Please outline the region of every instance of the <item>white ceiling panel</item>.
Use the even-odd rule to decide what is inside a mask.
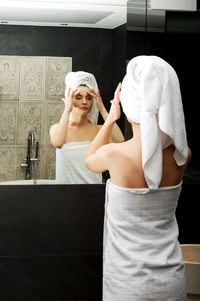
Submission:
[[[0,0],[0,20],[1,24],[22,25],[56,26],[82,27],[105,28],[113,29],[125,23],[127,18],[127,1],[122,0],[108,1],[103,0],[99,1],[81,0],[76,1],[58,0],[36,0],[38,1],[30,0]]]

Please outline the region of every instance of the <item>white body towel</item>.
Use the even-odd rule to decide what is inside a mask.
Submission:
[[[69,142],[71,143],[64,144],[62,148],[56,150],[56,183],[61,184],[102,184],[102,173],[94,173],[88,169],[85,165],[85,160],[86,154],[91,143],[92,142]]]
[[[104,223],[104,245],[103,286],[103,301],[186,301],[185,286],[184,267],[180,245],[177,239],[178,235],[178,228],[175,215],[177,203],[181,189],[181,184],[176,186],[161,188],[152,191],[148,188],[136,189],[124,188],[114,185],[108,179],[106,190],[105,218]]]

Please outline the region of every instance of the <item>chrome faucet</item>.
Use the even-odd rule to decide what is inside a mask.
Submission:
[[[34,136],[34,132],[32,131],[30,131],[28,137],[27,151],[26,164],[26,179],[30,179],[30,170],[31,154],[31,146],[35,145],[34,144],[34,140],[35,140]]]
[[[32,131],[30,131],[28,136],[28,140],[29,138],[31,140],[31,144],[33,147],[35,140],[34,132]]]
[[[38,160],[38,156],[39,142],[36,142],[35,153],[35,158],[31,158],[31,150],[32,148],[35,144],[35,139],[34,132],[32,131],[30,131],[28,135],[27,148],[27,155],[25,161],[27,162],[24,164],[20,164],[21,167],[26,167],[26,178],[27,180],[30,179],[30,169],[32,164],[32,169],[33,181],[35,185],[37,182],[37,174]]]

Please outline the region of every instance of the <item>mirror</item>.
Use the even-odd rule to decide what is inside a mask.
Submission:
[[[27,6],[22,9],[17,6],[19,1],[1,1],[0,8],[0,108],[0,181],[24,180],[26,176],[26,168],[19,166],[26,163],[28,136],[30,131],[34,132],[35,142],[39,141],[39,159],[37,171],[37,179],[55,179],[55,149],[51,146],[49,138],[49,129],[51,125],[59,120],[63,109],[61,98],[64,91],[63,81],[65,74],[71,70],[76,71],[82,70],[93,73],[96,78],[105,107],[108,109],[118,82],[122,80],[125,73],[126,45],[126,17],[127,9],[125,0],[115,1],[87,1],[87,5],[74,0],[74,4],[62,4],[58,1],[37,1],[37,7],[35,1],[23,2]],[[31,158],[35,158],[36,148],[36,143],[32,148]],[[124,123],[123,118],[119,121],[119,126],[123,131]],[[45,9],[45,14],[41,15],[41,9],[42,5],[48,5]],[[99,123],[103,123],[101,117]]]
[[[198,92],[199,80],[197,75],[200,67],[200,61],[199,57],[200,49],[200,11],[199,2],[198,0],[196,10],[192,10],[192,5],[190,11],[178,10],[180,11],[172,10],[163,11],[161,10],[154,10],[159,16],[159,23],[157,26],[152,18],[152,12],[149,8],[147,11],[147,54],[154,54],[159,55],[171,64],[176,71],[179,78],[186,126],[188,144],[192,152],[192,159],[185,172],[185,180],[199,180],[200,176],[198,147],[197,130],[199,126],[198,122],[199,116],[198,108],[196,111],[196,104],[199,97],[199,90]]]
[[[197,1],[197,5],[196,10],[185,11],[183,10],[163,10],[151,8],[151,1],[139,1],[129,0],[127,6],[128,11],[127,20],[127,61],[135,56],[143,54],[160,56],[172,65],[176,71],[180,81],[180,83],[188,140],[188,144],[192,151],[192,159],[185,173],[191,178],[200,179],[198,147],[198,139],[196,134],[199,127],[199,109],[196,110],[197,104],[199,97],[199,79],[197,75],[200,68],[200,61],[199,57],[200,49],[200,1]],[[130,137],[131,133],[128,126],[125,121],[125,127],[126,137]],[[173,4],[177,3],[174,0]]]

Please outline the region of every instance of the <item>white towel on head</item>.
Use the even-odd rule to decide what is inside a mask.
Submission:
[[[65,98],[69,88],[71,88],[71,92],[72,91],[76,90],[78,86],[82,85],[86,85],[88,88],[93,89],[96,91],[98,90],[98,86],[95,78],[93,74],[86,72],[82,71],[79,71],[75,72],[70,72],[66,75],[65,80],[66,89],[65,90]],[[93,98],[93,105],[91,110],[88,115],[88,118],[92,124],[97,124],[99,111],[98,110],[96,106],[96,100],[97,99]]]
[[[124,112],[127,117],[134,122],[140,123],[142,146],[142,161],[145,178],[148,186],[152,189],[158,188],[162,177],[162,150],[174,143],[175,149],[174,157],[178,166],[185,164],[188,156],[188,148],[186,135],[185,124],[179,81],[175,71],[169,64],[162,59],[156,56],[139,56],[132,59],[127,66],[127,72],[122,82],[121,95],[121,104]]]

